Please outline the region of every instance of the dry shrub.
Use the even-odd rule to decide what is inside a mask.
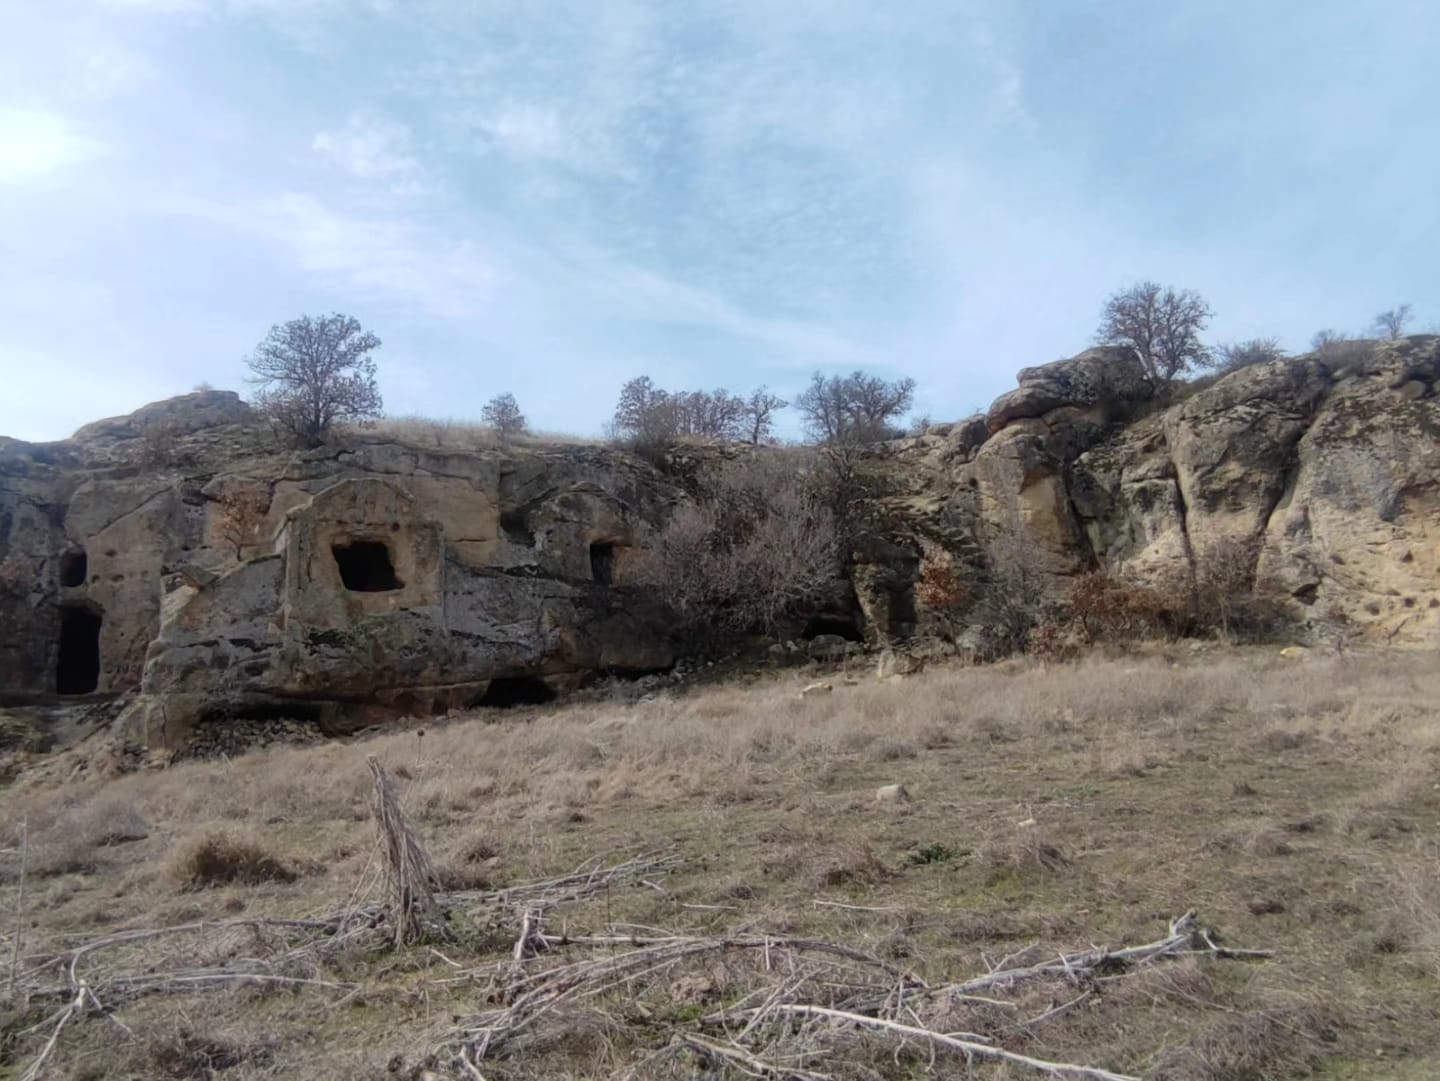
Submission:
[[[1156,1081],[1263,1081],[1267,1079],[1306,1076],[1328,1054],[1323,1045],[1338,1042],[1337,1030],[1325,1011],[1308,1004],[1232,1013],[1204,1030],[1187,1044],[1164,1052],[1153,1075]]]
[[[987,542],[988,584],[972,611],[975,621],[987,629],[989,651],[995,657],[1027,652],[1033,631],[1046,615],[1046,577],[1041,553],[1032,537],[1022,526],[997,529]]]
[[[633,558],[629,577],[636,585],[649,589],[677,614],[683,635],[693,644],[706,644],[744,632],[773,632],[785,621],[822,602],[833,591],[840,571],[840,535],[809,456],[760,452],[722,465],[702,473],[698,499],[680,507],[651,544]]]
[[[192,890],[231,884],[255,885],[267,882],[292,882],[296,877],[295,873],[252,840],[230,833],[216,831],[193,839],[182,847],[174,860],[173,869],[183,888]]]
[[[1047,618],[1039,621],[1031,631],[1028,644],[1029,655],[1044,663],[1059,663],[1072,658],[1076,653],[1075,642],[1066,624],[1056,619]]]
[[[915,597],[923,615],[935,621],[946,638],[952,639],[961,621],[963,611],[971,599],[971,590],[958,574],[956,557],[937,543],[922,538],[918,578],[915,588]]]
[[[1258,537],[1242,538],[1222,536],[1205,541],[1194,549],[1193,617],[1198,630],[1218,632],[1224,638],[1257,641],[1272,637],[1285,620],[1282,600],[1276,592],[1256,580],[1256,570],[1262,542]]]
[[[217,531],[221,539],[233,548],[236,561],[240,560],[246,547],[258,541],[260,528],[264,523],[270,500],[267,492],[260,489],[248,489],[236,488],[225,492],[218,499],[219,512]]]
[[[1068,611],[1077,629],[1089,646],[1104,641],[1122,643],[1164,635],[1171,637],[1182,617],[1182,610],[1161,591],[1121,580],[1102,570],[1094,570],[1078,577],[1070,586],[1066,599]]]

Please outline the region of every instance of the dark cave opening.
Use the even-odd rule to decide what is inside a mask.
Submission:
[[[848,641],[863,642],[864,637],[854,620],[847,617],[828,614],[810,617],[801,634],[802,639],[809,640],[822,635],[836,635]]]
[[[87,553],[83,550],[65,553],[61,558],[60,567],[60,585],[67,588],[84,585],[88,574],[88,560]]]
[[[62,608],[56,675],[56,692],[62,695],[80,695],[92,693],[97,689],[100,671],[100,634],[102,623],[102,616],[88,607],[68,606]]]
[[[482,707],[505,708],[527,705],[545,704],[556,699],[558,693],[540,677],[522,677],[502,677],[491,680],[486,692],[475,704]]]
[[[533,548],[535,544],[535,537],[527,521],[526,515],[523,509],[512,509],[503,511],[500,516],[500,526],[505,538],[512,543],[528,548]]]
[[[397,590],[403,585],[396,575],[388,546],[380,541],[358,540],[343,545],[337,544],[332,547],[332,553],[336,561],[344,588],[354,592],[381,592]]]
[[[614,578],[615,545],[609,542],[595,542],[590,545],[590,562],[592,574],[592,580],[599,584],[612,585]]]

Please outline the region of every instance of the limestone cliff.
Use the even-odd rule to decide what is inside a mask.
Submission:
[[[643,531],[664,517],[679,491],[648,465],[627,454],[600,447],[493,448],[464,452],[419,448],[360,433],[317,451],[281,454],[234,394],[210,392],[151,406],[130,418],[87,426],[70,442],[38,446],[5,441],[0,447],[0,693],[143,692],[129,716],[148,743],[181,743],[195,723],[213,716],[299,711],[340,728],[387,714],[430,712],[499,696],[543,696],[600,671],[652,671],[674,662],[663,614],[623,586],[626,554]],[[149,423],[164,423],[166,461],[157,463],[143,436]]]
[[[1152,399],[1141,372],[1104,348],[1020,373],[1020,389],[999,398],[985,417],[937,428],[893,448],[916,532],[934,532],[943,511],[951,525],[938,533],[951,547],[997,535],[1022,537],[1060,587],[1065,576],[1095,565],[1141,582],[1193,564],[1199,553],[1225,539],[1246,541],[1257,554],[1255,581],[1287,599],[1298,631],[1340,613],[1377,642],[1440,644],[1440,337],[1429,335],[1382,343],[1338,360],[1312,355],[1256,366],[1174,392],[1169,405]]]
[[[674,662],[665,614],[626,582],[626,558],[683,498],[692,460],[663,470],[617,448],[572,445],[442,449],[360,431],[317,451],[283,452],[233,393],[203,392],[156,404],[125,418],[94,423],[63,443],[35,445],[0,439],[0,696],[139,692],[127,716],[149,742],[175,744],[206,718],[300,711],[332,726],[563,690],[599,672],[652,672]],[[869,466],[881,481],[884,526],[857,544],[848,565],[854,622],[872,642],[910,635],[925,625],[913,590],[922,537],[947,547],[982,592],[996,544],[1024,544],[1057,595],[1071,575],[1096,565],[1143,582],[1192,568],[1199,552],[1228,538],[1257,553],[1253,576],[1286,599],[1298,631],[1339,611],[1379,642],[1440,644],[1440,337],[1417,335],[1341,361],[1315,355],[1258,366],[1156,397],[1138,365],[1122,351],[1101,348],[1020,373],[1019,384],[985,414],[872,449]]]

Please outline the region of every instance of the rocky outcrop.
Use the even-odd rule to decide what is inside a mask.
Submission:
[[[315,451],[281,452],[236,396],[204,391],[84,428],[73,440],[41,446],[0,439],[0,696],[135,692],[125,718],[148,743],[177,745],[206,720],[306,716],[333,730],[487,701],[534,701],[602,674],[665,669],[674,659],[667,615],[626,582],[631,556],[668,517],[707,462],[737,456],[740,449],[683,447],[659,468],[617,448],[573,445],[444,449],[361,431]],[[927,633],[922,553],[941,551],[957,579],[945,617],[950,638],[985,643],[986,594],[1036,580],[1058,598],[1074,575],[1097,565],[1120,577],[1175,588],[1227,544],[1253,562],[1244,572],[1285,604],[1299,629],[1345,622],[1380,642],[1440,644],[1440,337],[1417,335],[1332,364],[1324,355],[1282,360],[1154,395],[1132,355],[1108,348],[1022,372],[1019,386],[982,414],[874,448],[865,462],[878,496],[849,550],[846,600],[812,618],[815,634],[843,633],[878,644]]]
[[[16,694],[139,692],[126,720],[146,743],[177,746],[205,720],[281,714],[308,717],[335,731],[404,713],[421,714],[488,700],[545,697],[599,673],[647,672],[670,666],[674,653],[663,612],[625,586],[627,554],[681,496],[654,468],[623,452],[588,446],[498,447],[467,452],[417,448],[364,432],[315,451],[282,454],[225,396],[202,394],[145,408],[138,416],[86,427],[73,441],[45,446],[7,443],[0,455],[0,692]],[[183,436],[168,467],[151,462],[143,434],[156,417]]]
[[[1137,355],[1129,347],[1101,346],[1086,351],[1072,358],[1040,366],[1021,369],[1017,376],[1018,388],[996,399],[987,413],[989,429],[995,432],[1018,420],[1044,417],[1063,409],[1077,410],[1076,417],[1097,409],[1100,414],[1110,416],[1134,403],[1151,398],[1153,387]]]
[[[1097,565],[1134,581],[1175,583],[1226,541],[1243,541],[1229,550],[1258,553],[1251,572],[1259,588],[1287,600],[1298,627],[1345,620],[1379,642],[1433,644],[1440,642],[1440,404],[1436,394],[1440,337],[1419,336],[1375,345],[1364,363],[1331,364],[1324,356],[1291,357],[1174,391],[1168,404],[1147,399],[1143,381],[1112,351],[1092,350],[1072,360],[1021,372],[1021,388],[999,398],[987,415],[990,437],[970,452],[957,455],[953,437],[913,439],[895,453],[921,481],[910,502],[914,532],[933,536],[934,492],[943,491],[950,507],[965,506],[989,552],[1023,549],[1060,594],[1071,575]],[[982,584],[986,571],[985,557],[970,560],[972,572]],[[1096,369],[1117,365],[1113,380]]]

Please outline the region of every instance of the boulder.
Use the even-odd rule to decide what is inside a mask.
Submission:
[[[1039,366],[1022,369],[1017,375],[1018,387],[996,399],[987,412],[989,431],[998,432],[1016,420],[1041,417],[1063,407],[1119,409],[1153,396],[1153,386],[1134,351],[1124,347],[1102,346],[1090,349],[1074,357]]]
[[[233,391],[205,390],[151,403],[126,416],[106,419],[82,426],[71,438],[71,442],[81,443],[104,439],[133,438],[153,429],[162,428],[177,436],[223,426],[252,424],[256,419],[254,411]]]

